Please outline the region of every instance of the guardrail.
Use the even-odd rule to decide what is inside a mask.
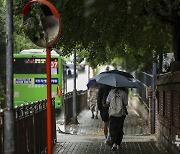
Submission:
[[[34,153],[35,154],[46,153],[47,147],[47,121],[46,107],[47,101],[46,99],[44,100],[38,101],[27,105],[23,105],[18,107],[14,109],[15,121],[15,130],[16,138],[15,136],[16,142],[15,140],[16,146],[16,154],[30,154]],[[65,123],[67,124],[73,116],[73,94],[74,93],[70,92],[64,95],[64,107]],[[76,110],[77,114],[79,114],[87,105],[87,91],[77,91]],[[4,144],[4,140],[3,142],[4,136],[4,110],[0,111],[0,154],[4,154],[4,149],[3,151]],[[56,134],[56,121],[54,99],[52,100],[53,106],[52,118],[53,128],[53,135],[52,142],[55,143],[57,139]]]
[[[139,84],[138,92],[141,99],[145,102],[147,106],[149,105],[148,102],[148,87],[152,85],[152,77],[153,77],[152,75],[145,72],[141,72],[139,73],[135,73],[135,77],[137,81]]]
[[[3,153],[3,134],[4,124],[4,120],[3,116],[4,118],[3,110],[1,110],[0,113],[0,153],[4,154]]]
[[[15,140],[16,146],[16,153],[19,154],[33,154],[31,153],[37,154],[44,153],[47,149],[47,128],[46,124],[47,124],[46,120],[47,118],[46,109],[47,99],[35,102],[34,102],[28,105],[23,105],[18,107],[14,109],[15,117],[15,132],[16,138],[15,136],[16,142]],[[3,109],[0,113],[0,153],[2,154],[4,153],[3,149],[4,145],[3,139],[4,123],[4,114]],[[54,144],[56,141],[56,127],[55,110],[54,99],[52,99],[53,108],[52,117],[53,130],[52,141]]]
[[[71,120],[73,117],[73,92],[70,92],[64,95],[64,110],[65,124],[68,124]],[[82,90],[78,91],[77,92],[76,108],[76,110],[77,116],[87,105],[87,90],[84,91]]]

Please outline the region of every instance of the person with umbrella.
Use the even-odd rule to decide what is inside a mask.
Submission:
[[[105,104],[104,103],[108,94],[111,89],[111,87],[120,87],[137,88],[138,86],[139,85],[135,82],[132,82],[131,79],[134,78],[130,73],[122,71],[116,70],[109,70],[111,71],[102,72],[94,77],[88,82],[87,87],[90,87],[93,82],[95,81],[99,84],[105,85],[100,87],[98,95],[98,109],[100,110],[100,114],[102,119],[104,122],[104,127],[105,143],[108,143],[109,145],[110,137],[110,136],[108,132],[109,128],[109,120],[108,107],[105,107],[101,104]]]
[[[109,127],[109,117],[108,110],[109,108],[105,106],[102,105],[105,103],[106,103],[106,99],[108,95],[110,90],[111,90],[111,86],[105,85],[101,85],[99,89],[98,98],[97,100],[98,108],[99,109],[101,118],[104,123],[104,132],[105,140],[105,144],[108,144],[109,145],[111,141],[110,142]]]
[[[109,106],[109,113],[110,129],[110,133],[112,145],[111,151],[115,151],[120,148],[121,142],[122,142],[123,134],[124,134],[123,131],[124,119],[125,121],[126,116],[128,113],[126,107],[128,104],[128,89],[124,87],[116,87],[118,88],[113,88],[109,93],[107,97],[105,106]]]
[[[115,70],[113,70],[108,72],[103,72],[98,75],[95,77],[93,78],[95,79],[97,83],[102,84],[109,86],[114,87],[109,93],[106,100],[108,102],[106,103],[105,101],[104,107],[108,107],[109,106],[108,110],[109,116],[109,131],[111,139],[112,149],[114,151],[121,147],[120,146],[123,136],[123,126],[125,118],[127,114],[127,110],[126,107],[128,104],[128,88],[138,88],[138,84],[135,82],[131,81],[132,75],[126,72]],[[118,110],[119,108],[119,113],[116,113],[113,109]],[[113,108],[112,109],[112,104],[115,104]],[[118,96],[117,99],[115,99],[117,95]],[[111,103],[114,102],[116,103]],[[123,108],[122,110],[120,109]]]
[[[94,116],[97,120],[98,118],[98,111],[97,100],[98,92],[99,88],[97,83],[95,82],[97,81],[94,81],[91,86],[89,90],[90,102],[90,109],[92,113],[92,117],[90,118],[94,118]],[[95,116],[94,114],[95,111]]]

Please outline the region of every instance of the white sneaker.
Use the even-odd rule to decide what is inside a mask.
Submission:
[[[111,145],[111,141],[108,137],[108,139],[105,139],[105,144],[110,146]]]
[[[117,145],[114,143],[111,149],[112,151],[116,151],[117,149]]]
[[[109,139],[105,139],[104,143],[107,144],[108,140]]]
[[[122,146],[121,145],[117,145],[117,150],[122,149]]]

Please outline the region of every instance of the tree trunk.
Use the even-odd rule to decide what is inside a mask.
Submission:
[[[173,48],[175,59],[175,61],[180,61],[180,18],[177,14],[174,16],[175,22],[173,28]]]
[[[160,53],[159,56],[159,63],[157,64],[159,64],[158,68],[158,72],[159,74],[162,73],[163,61],[163,53]]]
[[[95,68],[92,68],[92,75],[94,78],[95,74]]]
[[[180,71],[180,18],[177,13],[178,12],[172,12],[174,13],[174,17],[173,32],[172,30],[173,36],[173,49],[175,60],[175,61],[171,63],[171,72],[173,72]]]

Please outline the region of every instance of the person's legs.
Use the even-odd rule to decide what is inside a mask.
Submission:
[[[120,118],[118,121],[119,125],[118,126],[118,131],[119,129],[117,136],[118,136],[117,141],[117,145],[119,145],[120,147],[123,137],[124,134],[123,129],[124,121],[126,116],[124,115],[121,117]]]
[[[104,126],[104,130],[105,140],[106,138],[109,143],[107,144],[110,144],[110,139],[109,126],[109,119],[108,108],[104,108],[103,111],[103,116]]]
[[[109,122],[104,122],[104,134],[106,139],[108,139],[109,133]]]
[[[92,117],[90,118],[94,118],[94,112],[95,106],[93,102],[91,102],[90,107],[90,109],[92,113]]]
[[[102,119],[102,120],[104,123],[104,129],[105,143],[109,145],[111,141],[110,141],[109,126],[109,118],[108,109],[104,109],[104,108],[100,110],[100,115]]]
[[[109,131],[109,122],[104,122],[104,130],[105,140],[105,144],[109,145],[110,147],[111,145],[111,139]]]
[[[120,133],[121,135],[120,131],[121,132],[120,128],[119,124],[120,126],[120,117],[115,117],[111,116],[110,119],[110,134],[112,139],[112,143],[118,144],[116,143],[118,143],[119,135]]]
[[[110,125],[109,128],[111,139],[112,144],[112,148],[110,148],[114,151],[117,150],[117,146],[116,142],[117,138],[117,126],[118,126],[117,122],[116,117],[110,116],[109,121],[110,122],[109,125]]]
[[[98,119],[98,107],[96,102],[95,109],[95,118]]]

